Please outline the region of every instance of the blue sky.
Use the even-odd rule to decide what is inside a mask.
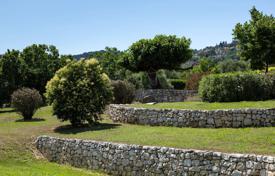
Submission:
[[[122,50],[127,49],[129,45],[141,38],[150,38],[158,34],[174,34],[180,36],[185,36],[192,39],[192,43],[191,47],[198,49],[224,41],[232,41],[232,30],[237,22],[243,22],[249,19],[249,10],[254,5],[260,10],[268,14],[275,14],[275,0],[232,0],[228,1],[222,0],[194,0],[190,1],[184,0],[48,0],[44,1],[40,0],[0,0],[0,53],[4,53],[8,49],[22,49],[26,46],[35,43],[52,44],[56,46],[62,54],[76,54],[88,51],[93,51],[103,49],[107,46],[116,47]]]

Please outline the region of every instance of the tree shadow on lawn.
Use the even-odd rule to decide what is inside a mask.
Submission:
[[[0,114],[2,113],[6,113],[17,112],[13,109],[9,110],[0,110]]]
[[[87,124],[83,125],[79,127],[74,127],[71,125],[65,125],[57,127],[54,130],[54,132],[62,134],[75,134],[83,132],[92,131],[93,131],[103,130],[116,128],[122,125],[120,124],[103,123],[100,123],[94,126],[90,126]]]
[[[14,121],[16,122],[38,122],[45,121],[45,119],[39,118],[34,118],[30,120],[18,119]]]

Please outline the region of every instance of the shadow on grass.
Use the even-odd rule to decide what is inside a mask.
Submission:
[[[120,124],[103,123],[101,123],[94,126],[90,126],[87,124],[84,125],[79,127],[73,127],[70,125],[65,125],[57,127],[54,130],[54,132],[62,134],[75,134],[83,132],[92,131],[93,131],[103,130],[116,128],[122,125]]]
[[[6,113],[17,112],[13,109],[9,110],[0,110],[0,114],[2,113]]]
[[[45,119],[39,118],[34,118],[30,120],[19,119],[14,122],[38,122],[45,121]]]

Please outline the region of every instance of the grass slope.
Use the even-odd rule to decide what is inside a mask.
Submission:
[[[251,108],[275,108],[275,100],[269,100],[267,101],[253,101],[233,102],[214,103],[202,102],[188,102],[159,103],[153,105],[147,104],[134,104],[128,105],[132,107],[149,108],[162,108],[183,109],[202,110],[208,110],[227,109],[232,109]]]
[[[10,109],[1,109],[0,112],[0,175],[11,176],[88,176],[99,176],[104,174],[97,172],[93,172],[82,169],[78,169],[68,166],[60,165],[53,163],[48,162],[43,159],[36,159],[31,151],[34,151],[33,147],[31,144],[38,135],[43,134],[49,132],[58,125],[61,125],[57,120],[50,115],[50,108],[48,107],[40,110],[35,116],[42,119],[30,122],[22,122],[19,118],[19,116]]]
[[[102,141],[108,141],[135,144],[161,146],[184,148],[202,149],[228,152],[266,154],[275,156],[275,127],[261,128],[254,128],[232,129],[228,128],[220,129],[179,128],[173,127],[155,127],[135,125],[114,123],[107,119],[103,120],[100,125],[92,128],[87,127],[79,128],[70,128],[67,123],[61,123],[56,118],[51,116],[51,107],[44,107],[35,114],[35,118],[40,118],[40,120],[29,122],[23,122],[19,120],[19,116],[14,112],[3,112],[10,109],[4,109],[0,110],[0,175],[8,175],[12,176],[23,175],[36,175],[41,176],[56,175],[77,175],[103,175],[103,173],[96,172],[92,172],[85,170],[76,169],[69,166],[62,166],[52,163],[50,163],[43,159],[36,159],[32,153],[34,150],[31,144],[37,136],[46,134],[59,137],[74,138],[90,139]]]

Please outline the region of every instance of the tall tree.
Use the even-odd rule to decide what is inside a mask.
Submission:
[[[147,72],[152,88],[161,88],[158,80],[156,74],[159,69],[175,69],[180,67],[180,64],[188,60],[192,57],[192,51],[190,47],[191,40],[184,37],[179,38],[174,35],[158,35],[151,39],[142,39],[132,44],[126,52],[125,56],[123,60],[123,66],[128,69],[132,71],[137,72],[142,71]]]
[[[22,63],[19,56],[20,52],[16,50],[9,50],[1,57],[0,62],[0,77],[1,81],[0,88],[0,104],[1,104],[10,100],[10,96],[14,90],[15,91],[18,87],[19,88],[22,83],[23,76],[22,73]]]
[[[98,53],[98,56],[94,56],[97,57],[102,67],[104,72],[108,75],[110,79],[115,80],[124,79],[125,77],[125,69],[119,64],[123,54],[124,53],[120,51],[116,48],[106,47],[104,51],[105,52]]]
[[[34,44],[32,45],[27,47],[22,51],[21,56],[23,63],[24,71],[24,75],[23,86],[37,89],[40,93],[44,93],[46,84],[54,75],[57,70],[66,64],[66,59],[71,59],[70,57],[66,58],[64,58],[65,56],[61,57],[60,58],[59,53],[56,47],[51,45],[50,46],[46,45],[38,45]]]
[[[250,11],[251,16],[251,20],[242,24],[238,23],[233,31],[234,38],[238,40],[238,44],[239,52],[240,56],[245,60],[250,60],[251,65],[252,69],[260,69],[265,68],[266,72],[268,72],[268,68],[270,64],[275,64],[275,18],[271,15],[266,15],[259,11],[254,7]]]

